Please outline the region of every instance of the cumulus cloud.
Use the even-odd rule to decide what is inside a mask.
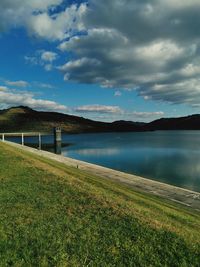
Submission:
[[[200,19],[199,15],[200,9],[200,0],[155,0],[151,1],[143,0],[90,0],[84,3],[71,5],[61,0],[26,0],[0,0],[0,7],[1,18],[0,25],[0,30],[12,27],[26,27],[30,35],[52,41],[60,41],[59,50],[68,56],[70,52],[70,59],[57,68],[63,72],[65,81],[71,80],[81,83],[98,84],[103,87],[136,90],[140,96],[147,100],[151,99],[173,103],[184,103],[197,107],[200,102],[199,85],[200,63]],[[55,52],[45,51],[38,56],[26,56],[26,60],[32,64],[41,65],[48,71],[53,69],[52,63],[57,57]]]
[[[6,82],[5,80],[5,84],[9,86],[21,87],[25,87],[24,88],[29,86],[29,83],[25,81],[20,80],[18,81],[11,81],[7,80]]]
[[[104,113],[100,112],[92,113],[93,112],[87,113],[87,117],[94,120],[104,121],[111,122],[120,120],[133,121],[140,121],[147,122],[152,121],[156,119],[158,119],[164,116],[164,112],[158,111],[160,112],[145,112],[131,111],[133,112],[123,110],[123,112],[121,113]],[[84,113],[83,114],[84,116]]]
[[[119,91],[116,91],[114,94],[114,96],[119,97],[123,94]]]
[[[100,67],[101,63],[97,60],[92,58],[85,58],[87,57],[76,60],[70,61],[65,64],[62,66],[58,67],[58,69],[62,71],[64,74],[64,80],[72,80],[76,81],[80,78],[82,82],[87,83],[95,83],[95,79],[97,83],[97,81],[95,76],[96,68]],[[72,71],[75,75],[73,76],[71,75]],[[85,71],[83,73],[82,71],[84,67]],[[94,72],[92,70],[93,68]]]
[[[123,112],[121,108],[117,106],[112,106],[100,105],[97,104],[93,105],[86,105],[74,108],[74,111],[76,112],[89,113],[87,112],[96,113],[121,113]]]
[[[33,82],[33,85],[39,87],[40,88],[53,89],[56,87],[54,85],[46,83],[37,82]]]
[[[58,56],[57,53],[49,51],[43,51],[41,55],[41,58],[43,61],[52,62],[56,60]]]
[[[182,80],[168,84],[167,83],[163,84],[157,84],[147,89],[141,89],[139,93],[140,93],[140,95],[147,99],[163,100],[170,103],[178,104],[185,103],[190,105],[191,106],[196,107],[200,107],[200,79],[198,78],[193,78],[195,79]]]
[[[200,20],[199,16],[200,8],[200,2],[197,0],[186,1],[160,0],[150,2],[146,0],[114,0],[106,1],[90,0],[88,8],[82,18],[87,34],[72,37],[60,44],[59,49],[65,53],[74,53],[76,58],[69,61],[59,68],[64,74],[66,80],[72,80],[82,83],[97,83],[104,87],[115,88],[126,88],[137,91],[139,95],[143,96],[146,100],[151,99],[173,103],[186,103],[190,105],[197,106],[200,101],[200,88],[198,75],[200,74]]]
[[[4,88],[6,90],[0,90],[0,107],[3,108],[22,105],[38,110],[55,111],[66,112],[69,110],[68,109],[65,105],[61,105],[53,101],[48,100],[38,99],[33,94],[29,92],[19,91],[15,91],[8,88],[5,88],[0,86],[0,88]]]
[[[112,121],[121,119],[126,120],[143,120],[148,121],[152,119],[159,118],[163,116],[164,116],[164,112],[160,111],[148,112],[129,111],[124,109],[122,109],[118,106],[109,106],[96,104],[94,105],[86,105],[74,108],[73,111],[79,113],[85,114],[89,114],[90,117],[94,119],[98,119],[108,121]]]
[[[126,115],[129,116],[134,117],[132,118],[143,119],[149,119],[153,117],[160,117],[164,116],[164,112],[160,111],[156,112],[139,112],[135,111],[133,112],[127,112]]]
[[[78,6],[74,4],[69,7],[68,7],[63,11],[52,16],[51,16],[47,13],[41,13],[30,18],[27,23],[28,28],[31,34],[36,35],[36,36],[50,40],[62,40],[73,35],[74,30],[79,30],[80,31],[84,29],[81,19],[86,10],[86,5],[82,4]]]
[[[11,86],[12,88],[15,87],[19,87],[23,88],[30,87],[37,87],[41,88],[54,89],[55,87],[54,85],[47,83],[45,83],[37,81],[29,82],[21,80],[17,81],[14,81],[6,80],[3,78],[1,79],[3,83],[7,85],[7,86],[6,86],[1,86],[0,84],[0,87],[2,91],[9,90],[8,86]]]
[[[5,30],[9,28],[14,26],[15,27],[20,26],[27,22],[33,15],[34,17],[34,12],[39,14],[41,12],[46,12],[51,8],[54,6],[62,4],[62,0],[42,0],[44,1],[36,0],[14,0],[16,1],[10,0],[1,0],[0,3],[0,12],[1,16],[0,29]]]
[[[0,11],[1,17],[0,26],[0,30],[6,30],[13,27],[24,27],[28,30],[29,34],[37,37],[46,39],[52,41],[58,40],[62,40],[73,35],[74,31],[81,30],[83,29],[82,17],[86,10],[86,4],[82,4],[78,5],[75,4],[71,5],[67,5],[64,10],[60,9],[60,12],[56,12],[57,8],[63,3],[63,0],[22,0],[0,0]]]
[[[27,56],[27,54],[24,58],[26,62],[27,63],[33,65],[38,65],[44,67],[44,68],[46,71],[50,71],[54,68],[53,64],[58,58],[59,57],[57,53],[55,52],[42,50],[38,50],[31,56]]]

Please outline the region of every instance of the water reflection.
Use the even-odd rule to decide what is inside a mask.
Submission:
[[[200,192],[200,131],[160,131],[156,132],[136,133],[116,133],[94,134],[63,135],[63,143],[70,144],[74,144],[63,148],[63,155],[77,159],[97,164],[119,170],[139,175],[148,178],[186,188]],[[44,136],[42,139],[42,144],[53,144],[53,136]],[[25,137],[25,143],[37,144],[38,142],[37,138],[31,137]],[[20,143],[22,139],[18,138],[14,138],[11,140]]]
[[[95,148],[97,149],[91,148],[93,149],[84,149],[76,150],[76,153],[82,156],[108,156],[115,155],[120,153],[120,150],[116,148]]]
[[[71,136],[72,135],[64,137],[75,144],[63,150],[63,154],[68,156],[74,158],[97,164],[126,172],[132,173],[163,182],[186,188],[200,192],[200,131],[182,131],[180,132],[163,132],[141,133],[123,133],[95,134]]]

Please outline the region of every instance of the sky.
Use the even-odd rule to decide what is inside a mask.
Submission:
[[[102,121],[128,120],[148,122],[163,117],[177,117],[200,113],[200,0],[87,0],[89,1],[73,0],[1,0],[0,5],[1,20],[0,25],[0,109],[23,105],[38,110],[60,112]]]

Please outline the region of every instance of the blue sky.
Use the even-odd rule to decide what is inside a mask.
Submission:
[[[143,1],[135,0],[100,0],[77,1],[47,0],[43,1],[33,0],[28,1],[22,0],[2,0],[0,4],[0,10],[2,17],[0,24],[0,109],[21,105],[25,105],[38,110],[43,110],[63,112],[97,120],[110,121],[118,120],[149,121],[163,117],[174,117],[197,113],[200,111],[200,20],[199,16],[200,4],[197,0],[186,1],[166,0]]]

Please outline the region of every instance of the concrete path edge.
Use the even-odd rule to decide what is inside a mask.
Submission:
[[[51,159],[64,164],[68,166],[75,167],[88,172],[97,176],[102,177],[116,181],[125,184],[134,189],[136,189],[141,192],[145,192],[168,199],[177,203],[184,205],[193,209],[200,212],[200,193],[163,183],[145,178],[131,174],[126,173],[104,167],[97,165],[77,160],[67,157],[61,155],[57,155],[50,152],[35,149],[27,146],[23,146],[12,142],[5,141],[4,143],[25,151],[27,151],[46,158]]]

